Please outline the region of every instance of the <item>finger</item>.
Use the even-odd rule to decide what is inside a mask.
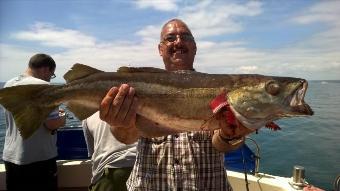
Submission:
[[[116,87],[112,87],[105,96],[102,101],[100,105],[99,112],[100,110],[100,118],[105,121],[110,109],[112,101],[113,101],[116,96],[118,92],[118,88]]]
[[[129,122],[130,125],[134,123],[135,123],[136,119],[136,114],[137,110],[138,100],[136,97],[134,97],[128,113],[127,114],[125,118],[125,121]]]
[[[130,108],[133,101],[135,91],[134,88],[130,87],[129,90],[128,94],[126,95],[124,100],[120,108],[119,112],[116,117],[117,121],[119,121],[124,122],[127,114],[128,113]]]
[[[119,123],[122,121],[118,121],[116,120],[118,113],[119,113],[124,101],[126,96],[127,96],[129,90],[129,86],[126,84],[122,84],[120,87],[118,92],[114,99],[113,99],[111,107],[108,114],[115,122],[115,123]]]

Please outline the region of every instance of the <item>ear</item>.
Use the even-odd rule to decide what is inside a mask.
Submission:
[[[163,56],[163,51],[164,51],[162,46],[160,42],[158,45],[159,55],[162,56]]]
[[[194,53],[195,51],[194,55],[196,55],[197,51],[196,41],[194,47]]]

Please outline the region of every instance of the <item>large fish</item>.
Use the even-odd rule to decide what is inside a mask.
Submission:
[[[303,79],[287,77],[278,77],[246,74],[242,75],[209,74],[183,71],[171,72],[155,68],[134,68],[122,67],[116,72],[105,72],[80,64],[75,64],[64,76],[67,83],[63,85],[27,85],[4,88],[0,90],[0,103],[14,116],[15,122],[23,138],[28,138],[40,127],[50,112],[63,103],[81,120],[90,116],[98,110],[102,99],[112,86],[119,86],[124,82],[135,88],[138,101],[136,126],[142,131],[142,135],[146,137],[154,137],[168,134],[188,131],[211,130],[220,128],[220,121],[209,107],[210,101],[221,95],[225,95],[225,100],[230,104],[230,109],[239,121],[245,126],[252,129],[257,129],[274,120],[285,117],[313,115],[313,110],[303,101],[307,88],[307,81]],[[144,127],[145,119],[153,122],[153,128]],[[167,132],[163,127],[172,129]]]

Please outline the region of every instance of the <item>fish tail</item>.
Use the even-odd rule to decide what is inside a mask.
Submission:
[[[58,105],[51,104],[47,105],[41,103],[47,103],[43,100],[49,99],[47,95],[43,93],[48,91],[49,88],[53,88],[53,85],[22,85],[20,86],[16,86],[5,88],[0,90],[0,104],[8,110],[12,115],[15,121],[16,126],[18,129],[23,139],[27,139],[41,126],[48,116]]]

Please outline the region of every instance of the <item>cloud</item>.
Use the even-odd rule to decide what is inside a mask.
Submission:
[[[291,20],[298,25],[305,25],[320,22],[329,26],[320,31],[295,43],[291,43],[288,47],[284,47],[273,49],[250,48],[247,41],[213,41],[208,38],[247,29],[239,18],[244,17],[253,17],[263,12],[261,3],[254,1],[249,2],[243,5],[229,3],[224,5],[222,0],[217,4],[210,1],[205,1],[183,9],[179,12],[180,18],[187,21],[196,37],[200,35],[201,38],[197,40],[198,51],[195,61],[195,66],[198,71],[210,73],[257,73],[267,75],[291,76],[309,79],[339,79],[340,74],[339,37],[340,32],[336,20],[332,19],[327,19],[320,14],[316,14],[325,19],[317,19],[313,17],[314,13],[322,13],[327,10],[324,2],[311,6]],[[78,62],[92,66],[105,71],[114,71],[120,66],[132,66],[137,67],[142,66],[163,67],[162,61],[158,53],[157,47],[160,29],[164,22],[149,25],[134,33],[141,38],[138,42],[130,41],[115,40],[102,42],[99,38],[78,31],[56,26],[50,23],[36,23],[30,30],[18,32],[14,37],[23,40],[32,41],[51,48],[60,47],[65,49],[51,55],[57,61],[57,81],[62,81],[62,76],[73,64]],[[1,45],[1,63],[10,63],[14,65],[20,65],[27,63],[28,57],[32,55],[34,51],[28,48]],[[220,26],[228,28],[236,27],[235,31],[220,28]],[[333,14],[337,14],[333,7],[329,12]],[[7,80],[8,76],[1,75],[2,80]],[[305,18],[303,23],[300,18]],[[14,68],[15,72],[20,68]]]
[[[325,30],[322,31],[313,35],[309,38],[307,43],[299,44],[299,46],[304,46],[314,48],[319,48],[322,52],[329,51],[340,50],[339,46],[340,40],[340,12],[337,7],[340,7],[340,1],[324,1],[310,7],[302,12],[302,13],[293,18],[292,17],[292,21],[300,25],[308,25],[315,24],[324,26]]]
[[[258,72],[258,66],[242,66],[237,69],[238,70],[240,71],[240,73],[248,74],[251,73],[256,73],[257,70]]]
[[[323,30],[320,31],[304,39],[303,41],[296,43],[294,47],[289,50],[282,50],[294,55],[300,55],[301,59],[299,60],[304,62],[303,67],[301,63],[300,67],[302,70],[309,71],[313,73],[322,72],[326,78],[331,77],[334,79],[339,79],[340,73],[340,65],[339,67],[340,59],[340,13],[338,9],[340,6],[340,1],[322,1],[311,6],[304,10],[299,14],[290,20],[297,24],[303,26],[310,25],[314,25],[323,26]]]
[[[157,25],[149,25],[138,31],[135,34],[142,37],[143,39],[141,40],[146,41],[148,40],[153,41],[159,41],[160,37],[161,24]]]
[[[328,23],[332,25],[339,25],[340,23],[339,16],[340,18],[340,13],[338,8],[340,7],[340,1],[323,1],[310,7],[306,10],[296,17],[292,19],[294,21],[301,24],[309,24],[317,22]]]
[[[57,66],[56,71],[57,78],[53,81],[63,82],[64,81],[62,77],[75,63],[81,63],[106,71],[116,71],[121,66],[127,66],[140,67],[145,66],[162,67],[162,61],[158,54],[157,45],[145,43],[139,44],[132,44],[116,42],[112,42],[105,45],[98,45],[91,47],[86,47],[69,49],[56,53],[50,54],[56,62]],[[27,67],[27,64],[30,57],[36,53],[34,50],[26,50],[21,47],[17,47],[4,44],[0,46],[1,55],[0,60],[0,66],[1,72],[0,81],[4,81],[9,79],[24,72]]]
[[[200,39],[198,38],[208,37],[239,32],[243,29],[242,23],[238,22],[237,21],[236,17],[243,16],[256,16],[262,12],[260,2],[249,2],[244,5],[225,2],[222,1],[218,3],[214,1],[208,0],[204,0],[189,4],[183,7],[180,11],[177,17],[181,19],[186,22],[194,34],[195,38]],[[166,21],[164,21],[161,23],[153,25],[149,25],[145,27],[135,34],[141,36],[145,39],[154,39],[155,37],[159,37],[160,30],[162,26]],[[159,4],[158,1],[145,1],[150,3]],[[177,1],[171,1],[175,3]]]
[[[82,63],[107,71],[114,71],[121,66],[156,66],[160,67],[161,60],[158,54],[157,44],[159,40],[158,35],[153,38],[144,37],[142,33],[138,34],[143,37],[142,42],[114,41],[99,42],[100,40],[76,30],[72,30],[65,28],[58,27],[51,23],[42,23],[40,22],[35,24],[28,31],[20,31],[14,34],[13,37],[22,41],[31,41],[47,47],[51,50],[54,48],[65,48],[51,55],[57,63],[56,73],[57,75],[56,81],[63,81],[62,75],[76,63]],[[23,72],[27,66],[27,62],[32,55],[38,52],[35,47],[19,47],[8,44],[1,44],[0,49],[1,56],[0,59],[1,67],[1,72],[10,71],[16,71],[13,73],[4,75],[1,73],[1,82],[8,79]],[[8,66],[3,63],[12,63]],[[46,48],[43,52],[49,52]]]
[[[148,8],[152,8],[156,10],[165,11],[176,11],[178,8],[177,3],[176,5],[177,0],[137,0],[134,2],[137,7],[143,9]]]
[[[4,44],[0,44],[0,81],[4,81],[10,79],[14,77],[13,75],[18,75],[23,73],[27,67],[29,58],[35,53],[31,50],[27,48],[18,46]]]
[[[243,27],[242,23],[237,21],[237,17],[250,17],[258,15],[262,12],[261,6],[261,2],[255,1],[251,1],[243,5],[221,1],[217,2],[213,1],[200,1],[200,3],[195,4],[192,6],[187,6],[180,12],[179,17],[186,21],[193,31],[198,38],[220,35],[225,34],[236,33],[242,31]]]
[[[194,3],[183,4],[177,16],[175,16],[179,18],[186,22],[192,31],[196,39],[197,39],[240,32],[244,29],[242,24],[244,23],[238,22],[238,17],[250,17],[258,15],[262,13],[262,3],[255,1],[251,1],[245,4],[237,4],[228,2],[220,1],[202,0],[204,1],[193,1]],[[140,30],[135,34],[142,36],[147,39],[154,38],[156,35],[158,38],[160,29],[165,21],[162,22],[162,23],[154,25],[150,25]],[[156,4],[154,1],[149,1]]]
[[[71,48],[80,47],[90,47],[96,44],[94,38],[75,30],[68,29],[58,28],[54,25],[50,23],[37,22],[33,25],[29,31],[23,31],[16,33],[13,37],[20,40],[41,42],[40,43],[43,45],[51,47]]]

